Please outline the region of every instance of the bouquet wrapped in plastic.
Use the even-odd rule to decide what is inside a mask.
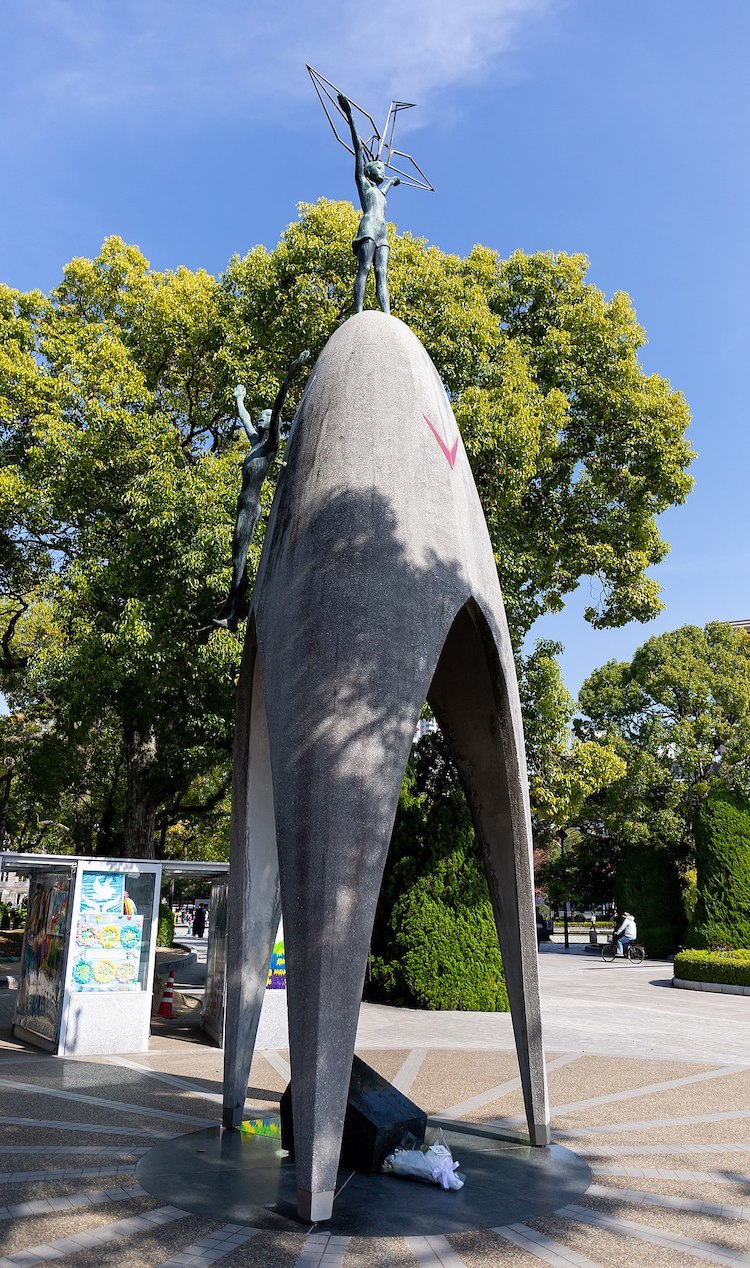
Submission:
[[[442,1130],[438,1130],[420,1147],[409,1147],[417,1142],[407,1140],[384,1160],[383,1169],[386,1173],[418,1180],[427,1183],[438,1183],[444,1190],[458,1190],[464,1186],[464,1177],[458,1173],[459,1162],[453,1160],[452,1153],[446,1143]]]

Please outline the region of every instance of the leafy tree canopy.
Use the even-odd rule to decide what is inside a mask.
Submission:
[[[615,773],[614,758],[620,772],[586,791],[570,818],[578,830],[569,835],[564,858],[553,847],[537,873],[540,881],[555,902],[569,896],[584,905],[609,902],[618,896],[647,922],[654,947],[674,949],[684,927],[684,908],[690,906],[691,868],[695,858],[694,817],[711,789],[750,791],[750,635],[725,623],[712,623],[704,629],[688,626],[646,641],[630,663],[610,661],[588,678],[578,695],[581,714],[574,722],[577,744],[600,751],[599,765]],[[557,785],[554,764],[537,797],[545,807]],[[534,728],[534,702],[544,702],[547,692],[536,690],[526,713]],[[533,761],[544,750],[531,729]],[[652,886],[649,917],[643,895]],[[659,885],[675,892],[655,894]]]
[[[537,846],[544,846],[554,834],[576,823],[586,800],[623,776],[626,768],[623,758],[608,743],[571,737],[570,728],[575,710],[575,703],[563,684],[556,656],[563,650],[559,644],[540,640],[529,656],[519,658],[521,702],[528,759],[531,800]]]
[[[157,830],[197,845],[198,823],[225,813],[234,682],[240,645],[234,636],[210,629],[210,617],[227,587],[232,523],[244,442],[237,438],[231,387],[246,383],[248,409],[268,405],[290,360],[306,345],[316,354],[350,307],[356,213],[349,203],[306,205],[272,252],[260,247],[232,261],[220,282],[201,271],[154,272],[138,249],[110,237],[95,260],[74,259],[50,296],[0,289],[0,654],[3,689],[27,728],[25,744],[58,740],[61,766],[36,816],[67,823],[57,847],[81,831],[80,806],[89,805],[86,833],[97,848],[149,852]],[[625,293],[608,300],[587,281],[584,256],[515,253],[507,262],[483,246],[460,259],[391,228],[393,310],[423,340],[450,393],[484,504],[515,639],[520,641],[540,612],[557,609],[585,574],[600,580],[600,601],[587,615],[598,626],[651,617],[659,608],[658,588],[645,571],[666,553],[655,517],[689,493],[688,407],[665,380],[642,371],[637,356],[645,338]],[[15,781],[16,823],[24,825],[24,795],[33,820],[35,793],[23,762]],[[76,804],[63,815],[58,788]],[[257,564],[260,539],[251,552],[251,571]]]
[[[630,663],[609,662],[590,676],[581,689],[579,701],[582,716],[575,726],[581,738],[613,748],[627,766],[623,777],[608,786],[605,792],[589,801],[584,817],[592,834],[606,836],[615,849],[646,842],[670,849],[680,860],[690,860],[694,852],[692,824],[695,810],[713,785],[750,791],[750,635],[723,623],[712,623],[702,629],[691,625],[647,640]]]
[[[620,291],[610,301],[586,279],[588,261],[581,255],[516,252],[505,262],[491,249],[478,245],[463,259],[390,228],[390,289],[394,314],[406,322],[424,343],[449,390],[487,517],[511,624],[520,639],[543,611],[556,610],[584,575],[598,579],[601,599],[586,615],[598,627],[651,618],[661,609],[657,585],[645,572],[667,554],[654,517],[687,497],[693,481],[686,471],[693,455],[684,435],[690,416],[683,396],[657,375],[645,375],[637,356],[646,339],[628,296]],[[224,278],[224,296],[236,314],[229,360],[239,365],[249,337],[267,352],[261,363],[276,377],[302,344],[318,350],[349,310],[354,262],[350,247],[360,215],[348,204],[323,201],[305,207],[272,253],[258,247],[242,260],[234,258]]]

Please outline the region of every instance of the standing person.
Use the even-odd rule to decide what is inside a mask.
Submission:
[[[196,907],[195,913],[192,926],[192,933],[194,937],[203,938],[205,930],[206,920],[205,911],[203,907]]]
[[[617,953],[618,957],[622,957],[627,947],[637,940],[637,928],[635,919],[631,913],[624,911],[621,925],[615,932],[615,936],[618,940],[618,948]]]
[[[354,287],[354,314],[363,311],[365,289],[370,267],[374,267],[377,299],[382,311],[390,315],[390,303],[387,279],[389,251],[386,216],[386,196],[390,189],[400,184],[400,179],[386,178],[384,164],[379,158],[365,163],[364,147],[353,119],[351,102],[340,93],[337,99],[350,127],[355,157],[355,178],[363,213],[353,245],[353,250],[358,262],[358,269]]]

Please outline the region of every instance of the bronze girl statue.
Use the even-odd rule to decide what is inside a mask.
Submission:
[[[401,183],[399,178],[386,178],[384,163],[379,159],[366,162],[363,145],[353,120],[351,102],[342,94],[338,94],[338,102],[350,126],[355,158],[355,177],[363,213],[352,248],[359,263],[354,288],[354,313],[363,311],[365,287],[370,268],[374,267],[378,303],[384,313],[391,314],[387,278],[389,251],[386,217],[386,196],[390,189]]]

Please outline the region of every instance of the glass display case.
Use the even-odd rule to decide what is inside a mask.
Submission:
[[[22,954],[21,977],[13,1026],[14,1035],[64,1056],[143,1051],[148,1049],[161,867],[158,863],[119,859],[61,858],[52,865],[30,866],[29,913]]]
[[[208,967],[203,1025],[219,1044],[223,1039],[227,932],[227,862],[153,861],[15,853],[0,851],[0,867],[29,878],[28,918],[23,943],[13,1030],[17,1037],[59,1055],[111,1054],[147,1051],[149,1044],[160,898],[163,875],[174,888],[175,878],[193,881],[219,877],[212,890]],[[165,953],[177,962],[191,950],[185,946]]]
[[[148,990],[148,971],[152,921],[147,914],[154,908],[155,873],[128,874],[86,870],[82,878],[74,933],[73,962],[70,975],[72,992],[93,993],[137,992]]]

